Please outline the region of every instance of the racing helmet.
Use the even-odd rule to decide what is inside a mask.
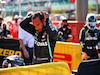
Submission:
[[[12,55],[10,56],[9,56],[5,58],[4,59],[3,63],[2,64],[2,68],[6,68],[18,66],[25,66],[24,59],[20,57],[17,55]]]
[[[86,23],[87,27],[91,30],[94,30],[96,28],[97,20],[96,16],[93,14],[88,14],[86,18]]]

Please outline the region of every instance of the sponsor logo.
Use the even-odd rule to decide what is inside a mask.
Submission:
[[[35,40],[36,47],[37,46],[47,46],[48,45],[47,42],[38,42]]]
[[[71,66],[72,56],[69,54],[56,53],[54,53],[54,57],[53,58],[54,62],[65,61],[63,62],[68,62],[68,64],[70,68],[71,71]]]
[[[69,33],[69,30],[66,30],[66,33]]]
[[[0,56],[5,56],[6,57],[12,55],[19,55],[21,57],[22,54],[21,51],[18,51],[6,49],[0,48]]]

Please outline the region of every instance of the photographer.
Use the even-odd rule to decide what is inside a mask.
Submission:
[[[43,63],[52,62],[53,58],[54,47],[55,47],[57,36],[57,31],[58,31],[56,27],[52,25],[52,24],[49,20],[49,15],[47,13],[43,12],[36,12],[34,15],[28,18],[27,18],[21,22],[20,26],[27,31],[34,35],[35,32],[35,37],[34,48],[34,52],[32,53],[34,53],[33,57],[34,55],[34,60],[33,64],[38,64]],[[27,23],[29,22],[32,21],[33,25],[34,26],[29,26]],[[35,31],[34,29],[35,26]],[[32,28],[33,27],[33,30]]]
[[[0,29],[0,37],[3,38],[12,38],[10,31],[7,29],[7,23],[5,22],[3,22],[1,26],[2,26],[2,29]]]
[[[68,27],[67,19],[63,17],[61,25],[61,28],[59,28],[58,36],[57,37],[57,41],[70,42],[72,38],[72,33],[71,28]]]

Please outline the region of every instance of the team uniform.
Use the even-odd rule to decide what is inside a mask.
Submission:
[[[98,54],[96,49],[96,45],[100,46],[99,45],[98,43],[100,42],[100,37],[99,30],[96,26],[95,24],[96,20],[94,16],[90,15],[88,19],[86,20],[88,21],[85,26],[81,29],[80,34],[80,38],[79,36],[80,43],[82,46],[83,53],[84,52],[86,52],[88,59],[97,59],[98,58]],[[100,51],[100,49],[98,48],[99,53]]]
[[[81,37],[80,41],[81,43],[84,47],[83,48],[83,52],[86,52],[88,56],[90,56],[91,59],[96,58],[98,58],[98,55],[96,50],[96,46],[100,40],[100,37],[98,28],[97,27],[94,31],[88,30],[87,26],[83,28],[80,33],[80,39]]]
[[[55,47],[57,36],[57,31],[58,31],[56,27],[52,25],[52,23],[48,20],[50,19],[46,19],[46,26],[44,27],[42,32],[38,32],[38,31],[34,29],[34,26],[30,25],[25,24],[28,23],[31,21],[31,17],[27,17],[24,21],[21,22],[20,26],[24,29],[32,34],[35,34],[34,49],[34,53],[33,51],[34,55],[33,54],[34,58],[34,62],[32,63],[37,64],[49,62],[52,62],[53,58],[54,47]],[[31,28],[28,27],[30,26]],[[32,28],[33,26],[33,30]]]

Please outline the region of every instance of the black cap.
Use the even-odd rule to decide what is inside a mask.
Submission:
[[[65,20],[62,20],[62,22],[67,22],[67,19],[63,19]]]

